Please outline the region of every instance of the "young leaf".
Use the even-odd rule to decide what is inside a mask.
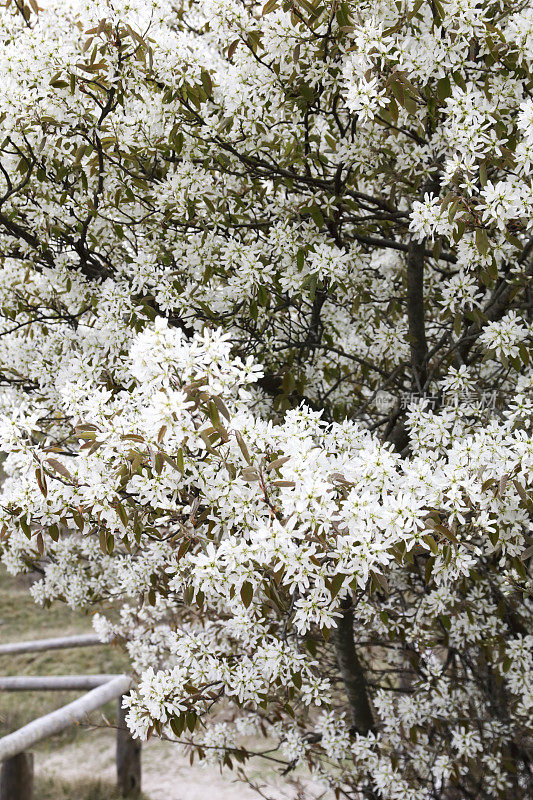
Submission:
[[[249,607],[252,601],[254,592],[253,587],[251,583],[246,581],[241,585],[240,595],[244,605],[247,609]]]

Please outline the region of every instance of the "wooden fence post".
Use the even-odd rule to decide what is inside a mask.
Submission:
[[[33,800],[33,753],[21,752],[3,761],[0,776],[0,800]]]
[[[117,712],[117,732],[116,755],[117,781],[118,787],[123,797],[134,798],[140,797],[141,787],[141,741],[133,738],[129,731],[125,720],[126,712],[122,707],[122,697],[119,697]]]

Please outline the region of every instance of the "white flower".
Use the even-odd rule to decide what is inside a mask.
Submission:
[[[480,340],[484,346],[494,352],[498,358],[506,357],[511,358],[517,356],[519,352],[519,345],[528,338],[529,332],[523,321],[514,311],[509,311],[501,320],[494,322],[488,322],[485,326],[480,336]]]

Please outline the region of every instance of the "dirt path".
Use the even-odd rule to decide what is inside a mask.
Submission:
[[[232,782],[230,771],[222,776],[216,767],[201,767],[196,763],[191,767],[188,758],[178,751],[172,744],[159,741],[151,741],[143,746],[142,773],[143,792],[152,800],[258,800],[259,795],[242,783]],[[115,781],[114,737],[111,733],[98,731],[83,736],[81,740],[51,752],[39,752],[35,754],[35,773],[70,781],[86,778],[97,778],[111,782]],[[298,787],[293,783],[277,784],[275,789],[269,788],[264,795],[271,800],[298,800]],[[317,788],[307,785],[306,800],[330,799]]]

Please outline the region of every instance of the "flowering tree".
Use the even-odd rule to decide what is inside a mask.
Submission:
[[[14,572],[33,565],[43,576],[31,589],[37,601],[98,609],[94,624],[103,637],[123,640],[140,681],[128,701],[130,729],[142,739],[154,732],[187,744],[193,754],[244,770],[254,751],[245,745],[249,734],[266,736],[262,756],[280,762],[287,774],[303,764],[338,797],[392,800],[526,798],[530,789],[533,693],[531,584],[532,420],[533,5],[479,0],[269,0],[264,6],[249,0],[49,0],[41,10],[33,0],[7,1],[1,15],[0,176],[0,309],[1,447],[8,455],[0,505],[3,561]]]

